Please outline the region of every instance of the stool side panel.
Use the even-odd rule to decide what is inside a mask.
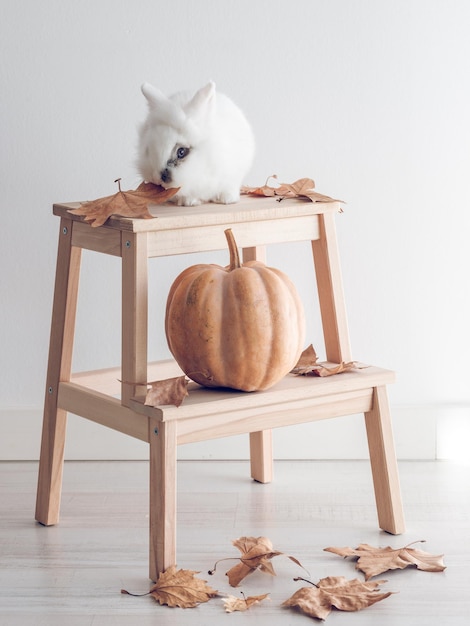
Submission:
[[[287,401],[283,404],[273,405],[269,407],[261,407],[254,409],[239,410],[186,420],[178,421],[178,444],[183,444],[277,428],[366,412],[372,409],[373,388],[369,388],[337,394],[318,398],[293,401]]]
[[[174,230],[162,230],[154,231],[148,234],[149,257],[168,256],[173,255],[220,250],[226,249],[227,245],[224,231],[230,227],[233,231],[238,246],[242,248],[250,248],[270,244],[305,241],[317,239],[319,235],[318,216],[314,215],[259,221],[244,222],[242,223],[226,222],[222,224],[191,227]]]
[[[105,226],[98,228],[94,228],[83,222],[73,222],[72,243],[73,246],[119,257],[121,256],[121,235],[119,231]]]

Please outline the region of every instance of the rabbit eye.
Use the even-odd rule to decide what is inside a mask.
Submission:
[[[178,159],[184,159],[189,153],[190,149],[186,147],[179,147],[177,150],[176,155]]]

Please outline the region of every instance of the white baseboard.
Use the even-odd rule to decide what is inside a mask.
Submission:
[[[392,406],[392,414],[397,455],[399,459],[425,459],[450,458],[459,454],[459,442],[468,442],[470,433],[470,406],[441,405],[437,406]],[[276,459],[368,459],[368,452],[362,414],[278,429],[274,433],[274,454]],[[148,445],[74,415],[68,416],[65,459],[74,460],[136,460],[148,458]],[[0,460],[35,460],[39,458],[42,419],[41,409],[16,408],[10,409],[2,408],[0,412]],[[178,458],[189,460],[212,459],[248,459],[249,452],[247,435],[180,446]]]

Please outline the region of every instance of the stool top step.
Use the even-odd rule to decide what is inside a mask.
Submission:
[[[136,232],[167,230],[172,230],[191,227],[248,222],[314,215],[340,211],[340,202],[313,202],[297,198],[284,198],[280,201],[273,197],[262,197],[242,196],[238,203],[227,205],[210,203],[192,207],[181,207],[171,203],[149,206],[149,211],[155,219],[130,218],[117,216],[111,216],[105,224],[106,227],[123,231]],[[79,208],[81,202],[55,203],[53,209],[54,215],[71,219],[77,221],[84,222],[84,217],[71,214],[68,210]]]

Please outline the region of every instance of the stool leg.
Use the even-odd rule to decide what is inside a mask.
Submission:
[[[128,406],[131,398],[136,395],[147,393],[147,340],[148,318],[148,268],[147,245],[147,233],[127,233],[122,233],[122,393],[121,400],[123,405]]]
[[[374,388],[373,408],[365,414],[365,419],[377,509],[380,528],[392,534],[400,534],[405,532],[405,526],[395,449],[386,386]]]
[[[268,483],[272,481],[273,477],[273,460],[272,429],[250,433],[250,447],[251,477],[256,481],[262,483]],[[266,246],[256,246],[242,249],[243,261],[244,263],[255,260],[266,263]]]
[[[176,422],[172,421],[165,422],[149,419],[150,465],[150,485],[149,489],[150,499],[150,538],[149,579],[156,581],[159,574],[163,572],[169,567],[176,564],[176,477],[177,455]]]
[[[58,523],[59,515],[63,468],[66,422],[66,412],[58,407],[58,391],[59,381],[70,381],[73,342],[81,253],[81,249],[71,246],[73,224],[71,220],[61,219],[52,317],[43,423],[36,506],[36,520],[45,525]]]
[[[251,470],[251,477],[256,481],[262,483],[268,483],[272,481],[273,477],[273,458],[272,435],[272,429],[250,433],[250,448]]]
[[[337,363],[352,360],[349,342],[349,335],[343,289],[335,222],[333,213],[319,214],[320,238],[312,241],[312,247],[323,330],[327,360]]]

